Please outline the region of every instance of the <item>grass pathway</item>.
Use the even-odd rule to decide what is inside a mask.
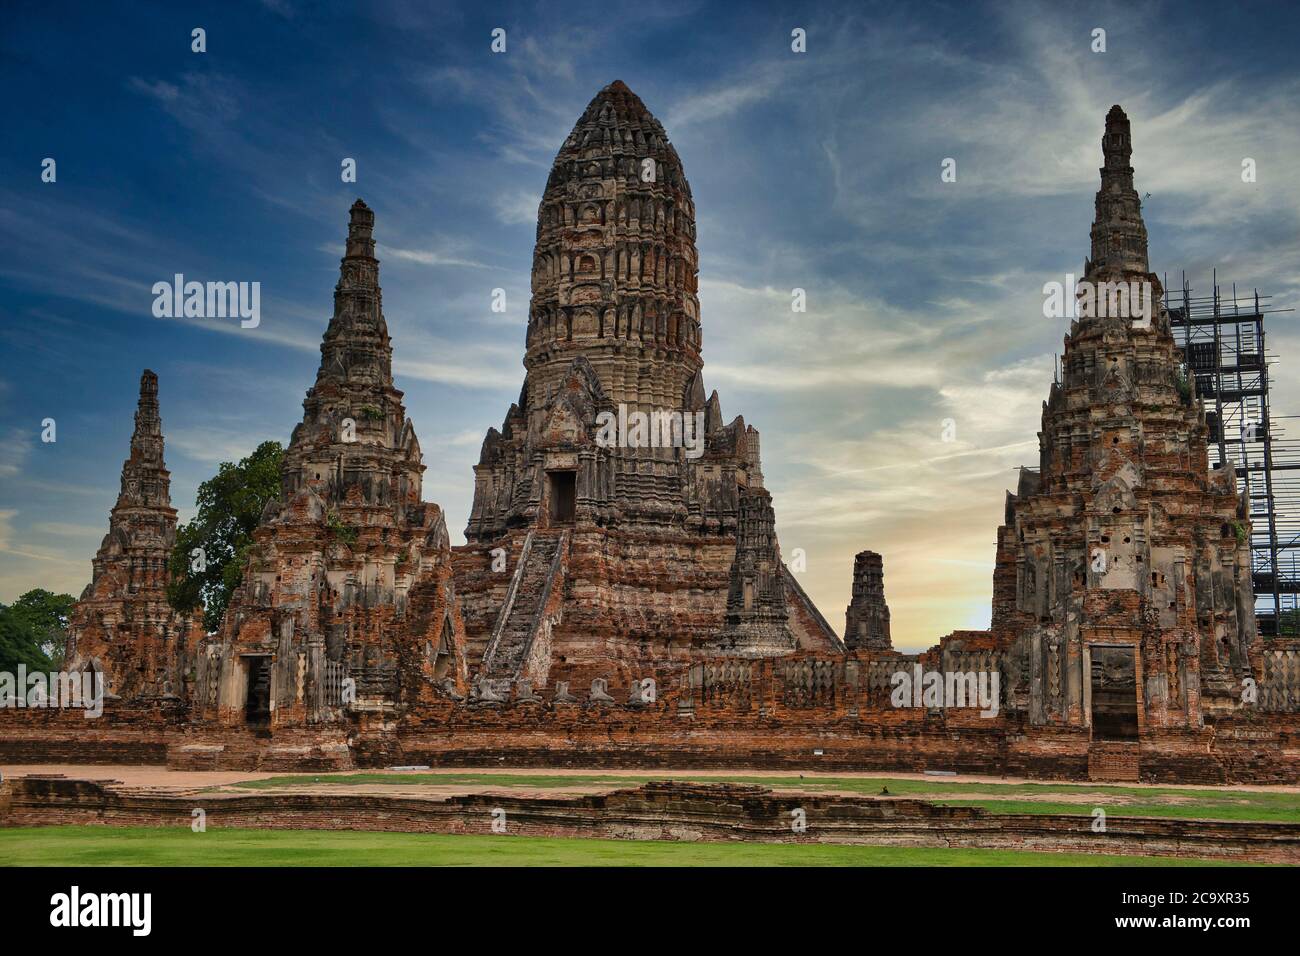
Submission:
[[[814,844],[688,843],[510,836],[448,835],[342,831],[213,829],[195,834],[188,827],[120,828],[86,826],[0,829],[0,865],[17,866],[372,866],[982,866],[1199,866],[1232,864],[1168,858],[953,848],[924,848]]]

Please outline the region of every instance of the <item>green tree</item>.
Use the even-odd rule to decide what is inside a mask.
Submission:
[[[1277,631],[1278,636],[1295,636],[1300,634],[1300,608],[1282,609],[1278,622]]]
[[[203,607],[206,628],[213,632],[219,627],[231,595],[240,582],[246,565],[253,532],[267,503],[280,495],[280,469],[284,450],[278,442],[267,441],[238,463],[222,462],[215,476],[199,486],[197,497],[198,513],[193,521],[179,527],[170,563],[169,603],[179,611],[186,612]],[[195,550],[202,551],[202,567],[195,566]]]
[[[56,670],[62,667],[65,631],[74,600],[71,595],[53,593],[43,589],[35,589],[25,593],[10,605],[0,604],[0,671],[14,673],[19,664],[25,664],[29,670]]]

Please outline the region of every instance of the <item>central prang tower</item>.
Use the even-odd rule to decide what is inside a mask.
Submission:
[[[539,208],[524,361],[527,371],[519,403],[511,408],[501,431],[490,430],[483,445],[467,539],[481,542],[493,540],[508,529],[585,519],[606,526],[705,527],[734,530],[739,508],[735,487],[760,482],[757,431],[739,426],[724,430],[716,401],[707,403],[703,389],[694,209],[681,161],[660,124],[626,85],[615,80],[592,100],[556,156]],[[704,418],[704,426],[738,456],[734,466],[716,477],[730,489],[720,495],[711,487],[692,493],[689,460],[681,449],[646,440],[602,447],[582,434],[602,410],[627,419],[637,413]]]
[[[651,666],[703,652],[761,656],[791,653],[801,646],[823,649],[839,642],[782,565],[760,466],[758,432],[738,417],[725,426],[716,393],[706,398],[702,370],[694,205],[680,159],[660,123],[624,83],[615,80],[592,100],[558,152],[539,206],[522,389],[499,430],[489,428],[475,472],[475,492],[464,549],[457,549],[457,590],[463,602],[472,660],[481,655],[480,677],[546,684],[554,665],[562,679],[627,678]],[[616,442],[599,424],[619,422]]]
[[[681,162],[660,124],[625,84],[616,80],[591,102],[556,156],[539,209],[532,273],[532,290],[524,364],[528,371],[526,404],[538,408],[580,355],[588,360],[611,401],[638,405],[682,408],[687,386],[702,368],[694,209]]]

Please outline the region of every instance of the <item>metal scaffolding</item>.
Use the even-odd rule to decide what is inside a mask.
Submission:
[[[1300,596],[1300,439],[1287,437],[1285,423],[1300,416],[1278,414],[1270,408],[1269,381],[1272,367],[1279,365],[1280,357],[1266,349],[1264,315],[1294,310],[1268,307],[1268,297],[1255,292],[1239,298],[1234,283],[1230,295],[1218,285],[1216,270],[1211,296],[1194,296],[1184,273],[1181,290],[1171,290],[1165,282],[1165,301],[1176,340],[1182,345],[1188,377],[1195,376],[1196,392],[1205,409],[1209,430],[1211,467],[1218,469],[1226,462],[1234,463],[1238,488],[1249,497],[1251,522],[1250,547],[1259,632],[1263,635],[1297,634],[1297,601]]]

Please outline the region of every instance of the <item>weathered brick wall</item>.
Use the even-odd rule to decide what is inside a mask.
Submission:
[[[0,709],[0,763],[157,764],[165,762],[169,739],[181,733],[186,713],[178,703],[152,705],[108,701],[100,718],[87,718],[84,711],[69,709]]]
[[[256,770],[282,772],[313,772],[350,770],[356,766],[353,751],[349,745],[347,731],[340,727],[323,728],[293,728],[280,731],[271,736],[242,728],[191,728],[171,736],[163,759],[171,769],[200,770]]]
[[[6,762],[163,763],[183,769],[256,769],[312,771],[427,763],[435,766],[686,767],[907,771],[937,770],[1054,779],[1087,779],[1091,739],[1086,727],[1031,727],[1023,711],[1001,710],[996,717],[983,717],[978,709],[893,708],[872,667],[897,668],[907,657],[875,662],[854,656],[820,684],[827,661],[799,656],[788,660],[713,662],[681,669],[629,670],[629,677],[608,687],[614,703],[593,703],[586,687],[572,687],[577,703],[555,702],[548,693],[540,703],[471,704],[440,696],[391,720],[381,714],[356,714],[350,727],[276,728],[273,733],[241,727],[186,726],[179,710],[109,705],[101,719],[87,720],[74,711],[0,710],[0,755]],[[1293,783],[1300,779],[1300,715],[1254,712],[1223,719],[1201,730],[1149,732],[1140,740],[1139,767],[1142,780],[1183,783]],[[628,703],[634,679],[654,677],[657,690],[654,702]],[[960,653],[984,653],[973,638]]]

